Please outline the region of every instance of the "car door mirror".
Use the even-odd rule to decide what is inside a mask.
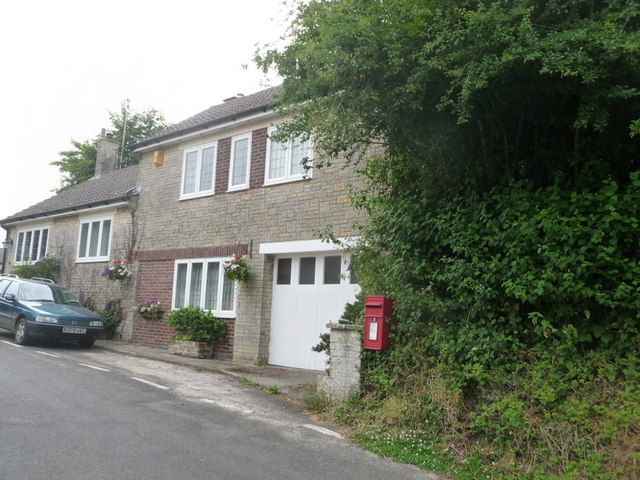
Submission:
[[[4,296],[4,298],[5,300],[12,303],[15,302],[16,298],[17,297],[13,294],[8,294]]]

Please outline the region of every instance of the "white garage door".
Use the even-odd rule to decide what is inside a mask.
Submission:
[[[317,370],[325,369],[327,356],[324,352],[318,353],[311,350],[320,340],[320,334],[328,332],[327,323],[337,322],[343,313],[346,303],[354,301],[359,287],[351,277],[348,270],[347,257],[335,251],[330,253],[317,253],[289,255],[279,255],[275,259],[269,355],[269,364]]]

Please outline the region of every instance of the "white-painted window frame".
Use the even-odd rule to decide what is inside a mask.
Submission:
[[[80,219],[77,248],[76,251],[76,262],[81,263],[108,261],[110,258],[111,247],[114,228],[114,215],[106,215],[108,216],[88,217],[84,217]],[[97,236],[96,255],[90,255],[91,247],[91,234],[94,228],[95,223],[99,223]],[[103,248],[105,222],[109,221],[109,232],[106,247]],[[84,248],[84,252],[81,252],[83,233],[83,225],[88,225],[87,230],[87,236]],[[102,251],[106,251],[106,254],[101,254]]]
[[[48,248],[51,229],[49,225],[39,225],[21,229],[17,231],[15,243],[16,247],[14,254],[14,263],[17,265],[32,264],[44,257],[48,252]],[[33,255],[33,239],[35,235],[35,232],[38,232],[38,243],[35,258]],[[25,253],[26,239],[29,234],[30,235],[29,250],[31,251]],[[44,246],[44,254],[42,251],[43,232],[46,232],[46,243]],[[25,261],[25,256],[29,259]]]
[[[191,287],[191,282],[193,271],[193,265],[201,263],[203,265],[202,276],[200,280],[200,298],[197,305],[205,310],[206,304],[207,268],[209,263],[219,263],[217,287],[216,305],[214,309],[209,309],[216,317],[225,318],[235,318],[236,314],[237,296],[237,282],[225,279],[223,266],[225,262],[230,260],[230,257],[213,257],[211,258],[179,259],[175,261],[173,280],[172,303],[172,309],[190,305]],[[183,304],[177,305],[178,287],[178,274],[180,265],[187,265],[184,290],[184,299]],[[232,283],[233,292],[232,309],[223,310],[223,292],[225,284],[225,280]]]
[[[183,200],[213,195],[215,193],[216,181],[217,156],[218,152],[218,142],[216,141],[188,148],[184,150],[180,191],[180,199]],[[213,170],[211,176],[211,188],[207,189],[200,189],[200,185],[202,181],[203,169],[203,151],[211,148],[214,148],[213,159]],[[190,153],[195,153],[197,156],[197,161],[195,177],[195,188],[193,192],[185,193],[185,183],[187,172],[187,160]]]
[[[229,163],[229,176],[228,191],[235,191],[247,189],[249,188],[251,165],[252,136],[252,132],[245,133],[231,137],[230,165]],[[246,166],[244,176],[244,181],[234,185],[233,183],[234,175],[234,171],[236,164],[236,148],[237,143],[244,140],[247,140]]]
[[[272,185],[297,181],[304,180],[312,177],[312,169],[304,169],[299,173],[291,174],[292,167],[293,147],[293,142],[291,141],[285,143],[272,140],[272,135],[277,132],[277,126],[268,127],[268,132],[266,149],[265,172],[264,185]],[[272,145],[277,144],[283,145],[285,158],[284,161],[284,175],[276,177],[271,177],[270,174],[272,159]],[[309,138],[306,158],[308,157],[307,164],[311,166],[313,155],[313,147],[311,139]]]

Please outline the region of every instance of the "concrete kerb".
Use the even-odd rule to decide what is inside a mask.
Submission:
[[[116,340],[97,340],[94,347],[121,354],[135,356],[224,374],[239,380],[245,379],[249,382],[254,383],[264,388],[275,386],[280,394],[300,404],[302,398],[301,393],[309,389],[315,390],[318,378],[324,372],[291,368],[271,366],[261,366],[249,364],[244,364],[222,359],[200,359],[177,356],[168,353],[168,349],[163,347],[133,344]]]

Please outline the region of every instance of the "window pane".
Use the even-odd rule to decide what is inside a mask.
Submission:
[[[283,258],[278,260],[277,273],[277,284],[282,285],[287,285],[291,284],[291,271],[292,259],[288,258]]]
[[[19,290],[20,284],[17,282],[11,282],[11,283],[6,290],[4,294],[5,297],[10,294],[16,295],[17,296]]]
[[[35,230],[33,233],[33,238],[31,251],[30,256],[30,260],[34,261],[38,259],[38,255],[40,238],[40,230]]]
[[[249,147],[249,139],[245,138],[235,142],[234,147],[233,169],[232,174],[232,186],[246,184]]]
[[[93,257],[97,256],[98,248],[98,243],[100,231],[100,222],[96,221],[91,223],[90,233],[89,248],[89,252],[88,256]]]
[[[177,267],[176,281],[175,296],[175,307],[178,308],[185,306],[186,286],[187,268],[187,264],[179,264]]]
[[[18,240],[15,255],[15,261],[19,263],[22,259],[22,251],[24,240],[24,236],[25,236],[24,232],[20,232],[18,236]]]
[[[201,169],[199,191],[207,191],[213,189],[214,166],[215,160],[215,147],[211,147],[202,150],[202,165]]]
[[[85,223],[81,225],[81,229],[79,249],[78,257],[83,258],[87,256],[87,246],[88,238],[89,224]]]
[[[47,249],[48,235],[48,229],[43,229],[42,231],[40,248],[39,257],[40,258],[44,258],[46,254]]]
[[[223,276],[223,284],[222,301],[221,310],[225,311],[229,311],[233,310],[234,298],[235,286],[235,282]]]
[[[300,141],[300,139],[295,139],[293,143],[292,150],[292,154],[290,170],[290,175],[300,175],[304,173],[304,167],[303,162],[308,158],[309,142],[307,141]]]
[[[109,240],[110,236],[111,220],[104,220],[102,226],[102,231],[100,247],[100,256],[105,257],[109,255]]]
[[[203,263],[193,263],[192,266],[190,284],[190,288],[189,305],[194,306],[200,306],[202,283]]]
[[[209,262],[207,265],[207,276],[204,308],[208,310],[217,310],[218,289],[220,265],[219,262]]]
[[[21,254],[22,256],[20,260],[22,261],[30,259],[29,258],[29,253],[31,249],[32,239],[32,232],[30,231],[25,233],[25,243],[23,252]]]
[[[324,258],[324,284],[340,284],[341,256],[329,256]]]
[[[316,257],[305,257],[300,259],[300,266],[299,285],[313,285],[315,282],[315,271]]]
[[[269,165],[269,169],[268,178],[271,179],[280,178],[285,176],[285,162],[286,152],[280,142],[270,141]]]
[[[196,188],[196,179],[197,171],[198,153],[196,152],[190,152],[186,154],[185,166],[183,192],[185,194],[194,193]]]

